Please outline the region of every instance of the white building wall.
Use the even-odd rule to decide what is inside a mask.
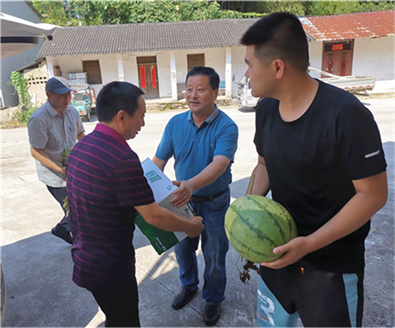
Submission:
[[[177,83],[184,83],[187,73],[187,55],[192,54],[204,54],[205,60],[205,65],[214,69],[219,75],[221,81],[225,79],[225,61],[226,59],[225,48],[213,48],[211,49],[203,49],[181,50],[176,50],[175,53],[177,73]]]
[[[47,60],[53,64],[57,62],[59,64],[62,74],[64,78],[68,79],[68,74],[70,73],[83,72],[83,66],[82,62],[89,60],[99,60],[100,68],[101,70],[102,84],[92,84],[90,85],[94,90],[96,97],[104,84],[114,81],[119,81],[118,73],[118,69],[117,56],[113,54],[108,55],[95,55],[73,56],[67,56],[49,57]],[[130,72],[126,73],[127,69],[124,61],[124,66],[125,80],[131,75]]]
[[[220,81],[225,81],[225,67],[226,57],[225,48],[215,48],[211,49],[206,49],[205,54],[205,65],[214,69],[218,74],[220,78]]]
[[[117,59],[115,55],[109,55],[99,59],[100,66],[102,78],[102,84],[104,85],[110,82],[115,81],[119,81]]]
[[[395,79],[394,61],[395,61],[394,55],[395,47],[394,43],[395,36],[387,36],[389,37],[355,39],[352,72],[353,75],[367,75],[376,77],[376,81],[391,80]]]
[[[240,46],[236,47],[232,47],[231,49],[232,57],[232,81],[233,79],[232,88],[232,97],[236,97],[237,95],[237,82],[238,82],[243,78],[246,71],[248,67],[247,66],[245,62],[245,55],[246,47],[244,46]]]
[[[310,41],[309,44],[309,66],[313,68],[321,70],[322,66],[323,46],[323,42],[321,41]],[[310,70],[310,75],[315,78],[320,78],[321,74],[311,71]]]
[[[177,75],[177,82],[178,84],[183,83],[185,83],[185,80],[187,72],[187,54],[202,53],[202,51],[196,52],[189,52],[182,50],[177,51],[176,49],[175,54],[176,65]]]
[[[137,56],[135,55],[127,54],[123,54],[122,58],[123,60],[125,79],[126,82],[129,82],[137,86],[139,86],[138,74],[137,67]]]
[[[62,74],[62,77],[68,79],[68,75],[69,73],[82,72],[82,61],[81,57],[77,56],[61,56],[57,57],[48,57],[46,62],[50,62],[53,65],[59,64]]]
[[[162,98],[171,98],[172,96],[171,76],[170,61],[170,52],[165,52],[161,53],[157,53],[157,67],[158,71],[157,76],[159,91],[159,97]]]

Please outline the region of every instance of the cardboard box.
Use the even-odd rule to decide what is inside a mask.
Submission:
[[[175,196],[171,193],[179,187],[172,184],[171,180],[163,174],[164,173],[148,158],[141,163],[141,164],[148,183],[152,189],[155,201],[161,206],[184,218],[189,219],[195,215],[193,210],[189,203],[186,204],[180,207],[174,206],[169,201]],[[182,232],[168,232],[157,228],[149,224],[143,219],[138,212],[135,218],[135,223],[139,228],[143,234],[147,237],[151,244],[159,255],[172,247],[188,236]]]
[[[77,79],[76,78],[76,74],[74,73],[69,73],[68,75],[68,79],[71,80]]]
[[[86,84],[87,83],[87,79],[77,79],[75,80],[77,85]]]
[[[79,72],[81,73],[76,73],[75,75],[77,80],[78,79],[85,79],[86,81],[87,77],[87,73],[85,72]]]

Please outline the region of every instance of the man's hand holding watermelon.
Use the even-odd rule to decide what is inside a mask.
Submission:
[[[306,237],[298,237],[285,244],[274,249],[272,253],[279,254],[285,254],[279,259],[271,262],[261,263],[262,266],[274,269],[279,269],[294,263],[298,261],[307,254],[324,247],[345,236],[350,234],[362,226],[381,208],[385,205],[387,198],[387,180],[385,174],[379,174],[368,178],[353,181],[356,193],[344,207],[329,221],[314,233]]]

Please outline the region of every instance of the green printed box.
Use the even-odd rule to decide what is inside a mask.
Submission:
[[[161,206],[187,219],[189,219],[194,216],[193,210],[189,203],[179,207],[172,205],[170,200],[175,196],[171,193],[179,187],[172,184],[171,180],[163,174],[164,173],[148,158],[142,162],[142,167],[146,178],[153,192],[155,201]],[[184,239],[187,235],[182,232],[168,232],[157,228],[147,223],[138,212],[135,218],[135,222],[141,231],[147,238],[158,254],[161,254],[175,245],[180,241]]]

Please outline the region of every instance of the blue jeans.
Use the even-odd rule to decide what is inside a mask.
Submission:
[[[202,250],[205,262],[204,279],[204,284],[202,292],[202,297],[209,304],[219,304],[225,299],[226,277],[226,264],[225,266],[226,255],[229,248],[229,242],[224,229],[224,220],[226,211],[230,203],[230,191],[229,188],[225,193],[211,201],[197,202],[191,202],[191,205],[198,216],[203,216],[204,229],[201,235],[201,242]],[[182,285],[193,291],[197,290],[199,282],[198,275],[198,268],[196,255],[196,251],[198,247],[199,240],[199,236],[195,238],[186,238],[176,245],[174,249],[179,267],[180,274],[180,278]]]

